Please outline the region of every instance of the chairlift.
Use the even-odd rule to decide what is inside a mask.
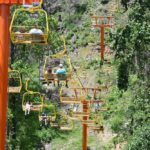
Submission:
[[[73,129],[74,125],[74,124],[73,120],[72,120],[65,116],[61,116],[60,126],[60,130],[65,131],[69,131]]]
[[[81,118],[74,116],[74,112],[76,112],[80,109],[79,108],[80,105],[76,103],[72,104],[72,107],[67,110],[67,116],[72,120],[81,120],[79,119]]]
[[[45,58],[43,70],[43,79],[48,83],[54,82],[55,85],[55,80],[57,80],[57,77],[56,72],[57,68],[59,65],[60,64],[64,64],[65,62],[66,61],[69,66],[68,71],[69,71],[66,76],[67,76],[68,79],[71,75],[72,74],[68,74],[72,72],[71,64],[70,63],[69,65],[70,61],[65,55],[67,51],[66,48],[66,42],[63,36],[62,37],[61,35],[60,40],[62,40],[63,44],[63,50],[62,50],[56,54],[48,56]],[[48,74],[48,70],[51,69],[52,71],[52,73],[50,74]]]
[[[49,122],[54,122],[56,119],[56,110],[54,105],[50,104],[43,104],[43,106],[41,110],[39,112],[39,120],[41,123],[42,119],[42,113],[44,112],[46,114],[46,118],[44,118],[48,121],[47,122],[51,123]]]
[[[10,37],[13,43],[16,44],[47,44],[49,28],[48,25],[48,17],[47,13],[43,10],[37,7],[36,9],[26,9],[22,8],[16,9],[13,15],[12,20],[10,26]],[[30,17],[30,15],[34,14],[35,12],[37,16],[38,14],[38,17]],[[18,20],[23,16],[23,21]],[[34,29],[34,33],[33,31]]]
[[[62,103],[64,103],[71,104],[69,103],[73,104],[71,103],[76,104],[80,104],[81,102],[85,97],[83,95],[82,96],[80,92],[80,94],[78,93],[74,90],[69,88],[70,89],[66,88],[66,89],[62,87],[60,90],[59,97],[60,95],[60,102]],[[69,89],[69,93],[68,91]]]
[[[22,108],[24,112],[26,108],[26,103],[30,102],[31,106],[31,111],[41,111],[41,110],[43,106],[43,97],[41,93],[40,92],[36,92],[28,90],[28,81],[30,80],[27,80],[26,83],[26,91],[28,91],[23,94],[22,103]]]
[[[22,88],[22,81],[21,76],[19,71],[15,70],[8,70],[9,74],[9,83],[8,92],[11,93],[20,93]]]
[[[50,125],[55,128],[57,128],[63,131],[71,131],[73,129],[74,125],[73,119],[72,121],[69,117],[68,117],[61,114],[60,113],[60,117],[58,121],[60,122],[55,123],[57,122],[50,122]]]
[[[99,131],[104,132],[104,126],[102,125],[88,125],[88,127],[92,129],[94,132],[99,132],[97,133],[101,132]]]
[[[47,57],[45,60],[43,71],[43,75],[44,79],[47,83],[50,83],[52,80],[54,83],[55,85],[55,81],[67,81],[67,82],[71,79],[72,73],[72,68],[70,60],[68,57],[62,58],[53,57],[49,56],[51,57]],[[56,72],[58,68],[59,64],[64,64],[64,67],[66,64],[66,69],[67,73],[65,74],[56,74]],[[48,73],[48,70],[51,70],[51,73]]]

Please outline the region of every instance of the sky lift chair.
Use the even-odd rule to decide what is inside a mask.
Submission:
[[[47,44],[49,28],[48,25],[48,16],[46,12],[42,9],[40,8],[42,3],[42,0],[38,3],[40,4],[36,6],[30,5],[33,7],[26,8],[22,8],[16,9],[13,15],[12,20],[10,26],[10,37],[13,43],[16,44]],[[44,33],[29,33],[31,29],[35,29],[33,28],[37,28],[43,32]],[[37,18],[32,17],[29,15],[33,13],[37,13],[39,17]],[[23,16],[24,16],[24,20],[23,21],[18,23],[18,18],[22,17]],[[35,27],[35,25],[37,26],[39,27]],[[25,2],[24,5],[25,7]]]
[[[63,64],[64,62],[64,57],[67,51],[66,48],[66,42],[64,37],[62,35],[60,38],[63,42],[63,50],[59,52],[56,54],[48,56],[45,58],[43,70],[43,77],[42,79],[44,83],[44,80],[48,84],[52,82],[54,83],[55,86],[55,80],[57,80],[57,77],[55,73],[56,71],[56,67],[58,67],[60,63]],[[48,70],[51,69],[52,71],[52,73],[50,74],[48,74]]]
[[[56,118],[56,110],[54,105],[50,104],[43,104],[43,106],[41,110],[39,112],[39,121],[41,122],[43,118],[42,117],[42,113],[45,113],[46,114],[46,118],[44,119],[46,119],[48,123],[53,122],[55,122]]]
[[[55,123],[51,122],[50,125],[55,128],[58,128],[63,131],[71,131],[73,129],[74,125],[73,119],[72,121],[68,116],[66,116],[61,114],[58,116],[60,116],[58,121],[60,121],[56,123],[55,121]]]
[[[21,76],[19,71],[15,70],[9,70],[11,69],[8,70],[9,74],[9,83],[8,92],[11,93],[20,93],[22,88],[22,81]]]
[[[31,111],[41,111],[41,110],[43,106],[43,95],[42,97],[41,93],[28,90],[28,84],[29,80],[26,80],[26,91],[28,91],[23,94],[22,103],[22,108],[24,112],[26,108],[26,103],[29,102],[31,103]]]

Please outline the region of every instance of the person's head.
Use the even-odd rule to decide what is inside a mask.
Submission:
[[[52,69],[50,68],[47,69],[48,73],[52,73]]]
[[[30,101],[25,102],[29,104],[30,104]]]
[[[63,65],[61,64],[58,65],[60,66],[58,67],[63,68]]]
[[[37,29],[38,27],[38,25],[36,24],[34,24],[34,28]]]
[[[42,115],[45,115],[45,112],[42,112]]]
[[[20,33],[24,33],[25,32],[25,28],[23,27],[19,27],[19,29],[18,29]]]

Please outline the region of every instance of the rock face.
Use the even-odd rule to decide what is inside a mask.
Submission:
[[[63,11],[69,8],[70,9],[72,9],[76,7],[85,3],[87,2],[84,0],[60,0],[62,1],[58,0],[49,0],[51,1],[47,0],[44,0],[44,2],[43,6],[46,11],[51,14],[55,13],[59,11]]]

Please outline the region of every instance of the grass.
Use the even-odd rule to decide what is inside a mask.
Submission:
[[[76,126],[74,130],[70,132],[67,132],[61,136],[53,140],[51,144],[51,150],[80,150],[81,148],[81,137],[82,131],[81,133],[81,128],[78,124],[78,126]]]
[[[51,145],[51,150],[81,150],[82,148],[82,136],[81,123],[80,125],[78,124],[75,129],[71,132],[67,132],[60,137],[55,138],[52,142]],[[103,145],[103,141],[99,134],[96,135],[92,132],[88,132],[91,130],[88,130],[87,145],[88,146],[94,149],[95,150],[111,150]]]

